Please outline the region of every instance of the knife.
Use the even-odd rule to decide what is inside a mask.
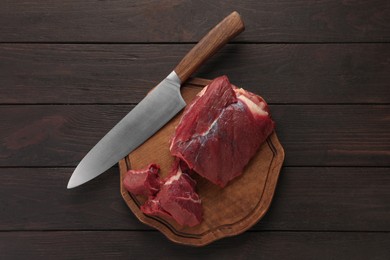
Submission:
[[[67,188],[70,189],[83,184],[103,173],[143,143],[163,126],[180,111],[187,105],[180,94],[181,83],[185,82],[202,64],[231,39],[236,36],[244,30],[244,24],[240,16],[236,11],[225,18],[203,37],[185,56],[170,74],[163,80],[135,107],[96,144],[79,163],[68,182]]]

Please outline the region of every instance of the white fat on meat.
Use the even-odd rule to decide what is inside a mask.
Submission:
[[[200,97],[204,95],[209,85],[208,85],[204,87],[196,96]]]
[[[165,185],[169,185],[173,183],[174,181],[178,181],[183,173],[182,172],[181,168],[179,166],[177,172],[177,173],[169,178],[164,184]]]
[[[268,116],[268,112],[264,110],[265,106],[266,106],[265,102],[261,101],[257,104],[252,100],[246,96],[246,91],[242,89],[234,89],[238,99],[242,102],[247,105],[252,114],[255,114],[263,116]]]

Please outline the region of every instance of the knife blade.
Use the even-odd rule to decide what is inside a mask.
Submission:
[[[77,166],[68,182],[67,188],[70,189],[83,184],[100,175],[143,143],[163,126],[181,110],[185,107],[186,104],[181,96],[180,90],[181,84],[189,78],[193,72],[197,70],[201,65],[219,49],[229,41],[244,30],[244,24],[240,16],[237,12],[233,12],[218,24],[191,49],[168,76],[163,80],[138,104],[103,137],[87,154]]]

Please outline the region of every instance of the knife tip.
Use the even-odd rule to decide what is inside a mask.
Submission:
[[[71,189],[75,187],[77,186],[75,185],[70,181],[73,179],[70,179],[67,185],[67,189]]]
[[[75,179],[77,178],[73,177],[75,176],[74,172],[68,182],[67,187],[67,189],[71,189],[76,187],[80,185],[81,183]]]

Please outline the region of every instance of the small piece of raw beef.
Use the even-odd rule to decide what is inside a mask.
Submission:
[[[201,201],[198,195],[195,191],[196,182],[186,173],[182,172],[179,161],[177,160],[170,175],[169,176],[161,187],[155,198],[151,198],[140,208],[144,213],[150,215],[160,216],[173,218],[177,223],[183,226],[185,225],[192,227],[201,223],[202,219],[202,210]]]
[[[215,79],[199,93],[192,103],[188,105],[184,112],[180,122],[171,141],[170,150],[172,154],[187,163],[188,167],[212,182],[223,187],[231,180],[243,173],[244,168],[262,144],[272,132],[274,128],[274,123],[270,118],[267,104],[261,97],[232,85],[226,76],[222,76]]]
[[[136,195],[154,196],[159,190],[161,184],[159,180],[159,176],[158,173],[160,169],[158,165],[154,164],[150,164],[149,166],[144,169],[140,170],[129,170],[126,174],[123,182],[126,189],[130,192]]]

